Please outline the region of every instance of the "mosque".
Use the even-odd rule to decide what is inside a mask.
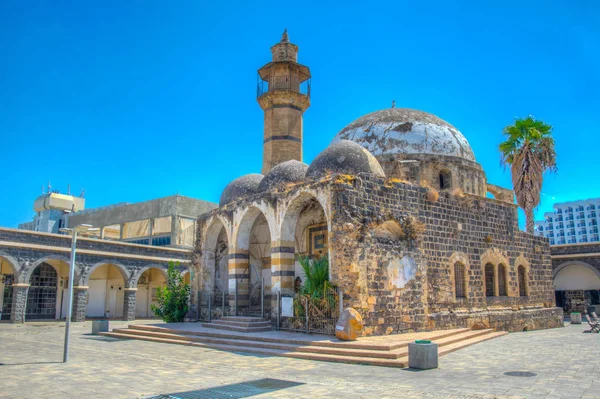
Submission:
[[[196,302],[200,292],[228,294],[228,303],[241,315],[252,306],[252,292],[261,284],[268,316],[275,320],[281,311],[280,295],[290,295],[305,278],[296,256],[329,257],[329,280],[339,288],[343,307],[356,309],[364,319],[364,335],[383,335],[410,330],[417,331],[466,327],[518,331],[562,326],[563,310],[555,307],[549,244],[547,240],[520,230],[512,191],[489,183],[466,138],[457,128],[434,115],[416,110],[392,107],[362,116],[342,129],[333,140],[309,165],[302,162],[303,114],[310,105],[310,69],[297,61],[298,50],[285,31],[280,42],[271,47],[272,61],[259,69],[258,103],[264,112],[264,144],[262,173],[246,174],[229,183],[222,192],[219,207],[199,216],[192,267],[194,271],[192,299]]]

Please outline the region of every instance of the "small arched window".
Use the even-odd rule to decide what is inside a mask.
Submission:
[[[485,282],[485,293],[487,297],[492,297],[494,296],[495,286],[495,279],[494,266],[489,263],[485,265],[485,274],[484,278]]]
[[[519,295],[522,296],[527,296],[526,275],[526,270],[524,266],[520,265],[518,268],[518,275],[519,291]]]
[[[459,262],[454,263],[454,273],[455,295],[456,298],[466,298],[466,281],[465,266]]]
[[[450,171],[446,169],[440,171],[439,176],[439,188],[442,190],[451,189],[452,187],[452,176]]]
[[[498,291],[499,291],[498,295],[501,296],[507,296],[506,277],[506,267],[502,264],[501,263],[498,267]]]

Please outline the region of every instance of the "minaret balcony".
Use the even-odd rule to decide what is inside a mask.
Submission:
[[[270,76],[268,79],[264,80],[258,77],[257,92],[257,97],[260,97],[266,93],[278,91],[289,91],[303,95],[310,98],[311,81],[310,78],[302,80],[298,76],[292,75],[284,75],[280,76]]]

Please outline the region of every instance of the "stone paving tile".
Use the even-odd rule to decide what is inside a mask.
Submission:
[[[0,324],[0,373],[0,398],[144,398],[157,394],[200,390],[266,378],[272,378],[302,383],[298,386],[252,397],[259,398],[455,398],[459,399],[526,398],[600,398],[600,334],[583,334],[583,326],[570,326],[560,329],[515,333],[478,344],[440,358],[440,369],[421,372],[389,368],[331,363],[218,351],[213,349],[90,336],[91,325],[87,322],[73,325],[71,359],[67,364],[62,364],[63,323],[41,323],[21,325]],[[503,375],[507,371],[528,371],[536,373],[537,377],[511,377]],[[126,323],[115,322],[112,326],[125,326]]]

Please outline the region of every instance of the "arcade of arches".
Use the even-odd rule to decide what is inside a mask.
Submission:
[[[87,285],[75,285],[74,290],[74,305],[73,314],[75,321],[81,321],[85,318],[98,318],[119,319],[150,318],[154,317],[150,306],[156,303],[156,291],[158,287],[166,285],[166,271],[164,267],[148,267],[139,274],[131,276],[127,269],[119,264],[103,263],[95,266],[87,279],[76,275],[76,279]],[[0,257],[0,294],[1,320],[10,320],[15,317],[13,310],[13,298],[15,290],[26,288],[24,312],[24,321],[63,319],[66,317],[69,265],[66,260],[47,258],[36,263],[28,274],[24,273],[25,283],[18,283],[18,270],[5,257]],[[190,284],[190,273],[186,270],[183,274],[184,281]],[[136,307],[128,311],[127,306],[128,302]],[[132,295],[136,296],[134,302],[129,299]]]

